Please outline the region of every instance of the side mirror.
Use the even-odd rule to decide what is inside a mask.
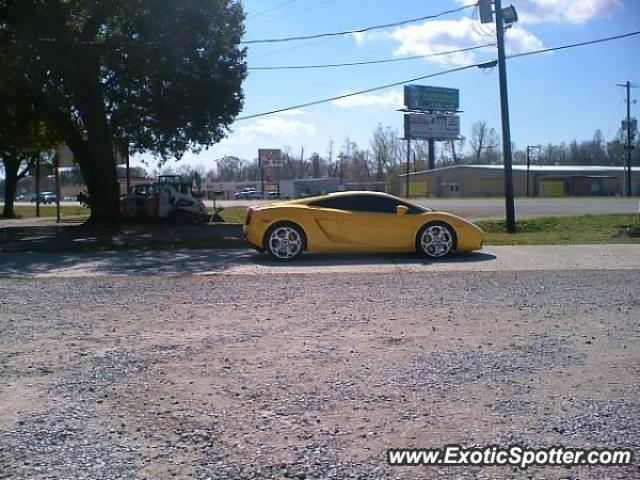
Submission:
[[[407,206],[403,205],[398,205],[396,208],[396,213],[399,215],[404,215],[408,212],[409,208]]]

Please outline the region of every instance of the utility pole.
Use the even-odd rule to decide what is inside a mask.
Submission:
[[[409,199],[410,179],[410,171],[411,149],[411,138],[407,137],[407,147],[406,170],[406,176],[405,193],[405,197]]]
[[[40,218],[40,155],[36,156],[35,171],[35,192],[36,196],[35,200],[36,210],[36,217]]]
[[[505,194],[506,220],[508,233],[516,233],[514,197],[513,186],[512,163],[512,154],[510,132],[507,80],[505,55],[504,36],[504,21],[501,0],[495,0],[495,17],[497,41],[500,94],[502,125],[503,151]]]
[[[304,146],[301,146],[300,166],[300,173],[299,178],[304,178]]]
[[[56,152],[54,156],[54,166],[56,198],[56,224],[61,222],[60,197],[61,193],[60,182],[60,175],[59,171],[60,163],[60,158],[58,153]]]
[[[530,151],[533,149],[540,149],[542,145],[535,145],[531,146],[527,146],[526,154],[527,162],[526,186],[526,196],[529,197],[530,195]]]
[[[264,174],[264,170],[263,159],[259,158],[260,174],[261,195],[261,198],[264,199],[264,189],[265,185]]]
[[[631,134],[632,128],[631,124],[630,107],[631,102],[630,99],[630,91],[632,87],[637,89],[637,85],[632,85],[630,81],[628,81],[624,84],[618,84],[616,85],[627,89],[626,90],[626,98],[627,96],[626,104],[627,108],[626,112],[627,142],[625,149],[627,154],[626,169],[626,188],[627,196],[631,196],[632,194],[631,188],[632,182],[631,155],[633,148],[631,141]]]
[[[530,146],[527,146],[526,154],[527,162],[526,183],[526,196],[529,197],[530,195]]]
[[[428,139],[428,169],[432,171],[435,167],[435,141],[433,138],[429,138],[431,139]]]

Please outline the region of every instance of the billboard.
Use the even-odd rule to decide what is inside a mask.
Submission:
[[[459,90],[451,88],[423,86],[419,85],[406,85],[404,88],[404,102],[407,109],[416,110],[426,110],[455,111],[459,109]]]
[[[259,162],[261,167],[278,167],[281,165],[281,161],[282,157],[280,149],[259,149]]]
[[[405,138],[416,139],[434,139],[438,140],[453,139],[460,137],[460,118],[458,115],[436,114],[404,114],[404,126]]]

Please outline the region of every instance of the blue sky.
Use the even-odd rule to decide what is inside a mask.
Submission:
[[[640,35],[607,43],[509,60],[508,75],[512,138],[519,150],[533,144],[590,139],[598,128],[608,140],[615,135],[626,108],[624,90],[615,85],[629,80],[640,85],[640,68],[637,63],[640,41]],[[332,139],[335,153],[348,137],[362,148],[368,146],[374,129],[380,124],[402,130],[402,86],[350,99],[234,123],[227,139],[207,151],[186,155],[183,161],[212,168],[216,158],[229,154],[247,159],[256,158],[258,148],[289,148],[297,155],[304,146],[306,156],[315,151],[324,156]],[[475,8],[466,10],[436,19],[364,34],[297,42],[250,45],[247,58],[248,68],[257,67],[353,62],[427,54],[495,42],[494,27],[477,23]],[[495,47],[460,54],[376,65],[326,69],[251,71],[244,85],[245,105],[241,117],[413,78],[472,63],[496,59]],[[472,3],[468,0],[397,0],[393,2],[374,0],[244,0],[247,19],[245,40],[277,38],[356,29],[430,15]],[[506,35],[508,52],[514,53],[578,42],[640,30],[640,2],[636,0],[513,0],[521,20]],[[483,71],[475,68],[416,83],[460,89],[462,134],[469,138],[473,122],[483,120],[500,132],[498,70]],[[632,104],[632,112],[637,115],[638,105]],[[634,90],[633,98],[640,97],[640,90]]]

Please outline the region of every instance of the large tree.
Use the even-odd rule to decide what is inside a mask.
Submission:
[[[55,130],[51,128],[45,123],[32,103],[27,100],[24,90],[24,83],[15,68],[6,68],[3,73],[3,78],[0,84],[0,161],[3,167],[5,176],[4,189],[4,202],[2,214],[3,218],[15,218],[14,201],[18,181],[30,172],[38,157],[42,156],[48,150],[52,150],[58,141]],[[0,60],[3,66],[10,67],[14,59],[6,58]]]
[[[219,141],[241,108],[243,99],[241,85],[246,75],[245,52],[239,45],[243,30],[244,13],[239,2],[230,0],[0,0],[0,58],[14,58],[21,77],[29,88],[27,101],[35,103],[40,114],[60,132],[76,157],[92,197],[92,220],[111,222],[118,221],[118,188],[114,150],[128,149],[130,153],[149,152],[163,158],[179,158],[187,151],[209,146]],[[4,63],[0,59],[0,83],[3,79]]]

